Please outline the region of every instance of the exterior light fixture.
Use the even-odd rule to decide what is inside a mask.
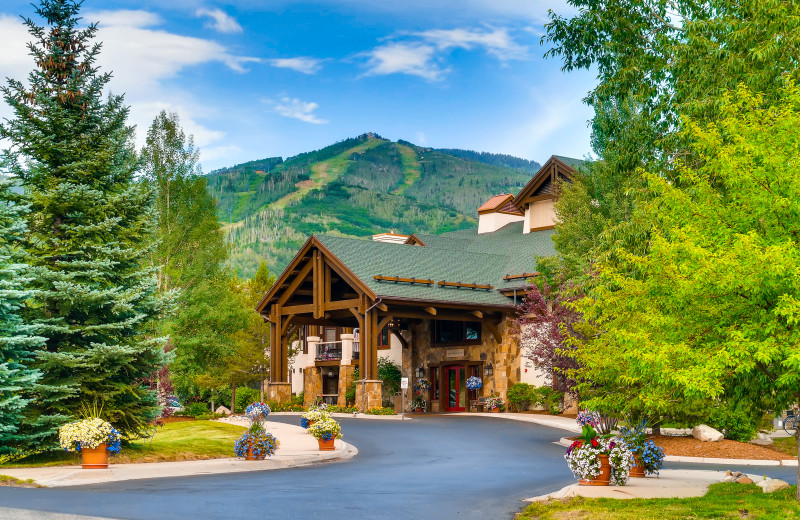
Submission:
[[[329,368],[328,373],[328,377],[333,377],[334,375],[332,368]]]
[[[425,371],[423,367],[421,366],[415,370],[415,375],[417,379],[424,377],[425,373]]]
[[[491,363],[491,362],[484,366],[485,377],[486,376],[488,377],[493,375],[493,367]]]

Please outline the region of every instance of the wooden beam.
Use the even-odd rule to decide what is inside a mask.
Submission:
[[[379,303],[374,307],[382,311],[386,312],[388,309],[387,305],[383,303]]]
[[[376,334],[380,334],[380,333],[383,329],[393,318],[392,316],[386,316],[378,322],[376,333]]]
[[[300,305],[294,305],[290,306],[282,307],[281,313],[285,315],[294,314],[313,313],[314,309],[314,304],[304,304]]]
[[[430,319],[456,321],[462,321],[473,322],[478,320],[474,315],[468,312],[461,313],[443,312],[437,310],[437,314],[435,317],[428,313],[420,311],[406,311],[393,308],[389,311],[393,317],[398,318],[423,319]],[[485,315],[484,320],[488,318],[489,315]],[[495,316],[491,319],[497,319]]]
[[[401,344],[403,349],[404,349],[408,348],[408,344],[407,340],[403,337],[399,330],[395,328],[390,328],[389,331],[399,340]]]
[[[321,262],[321,266],[323,270],[323,301],[322,305],[323,311],[327,309],[327,305],[331,302],[331,291],[332,283],[331,270],[330,266],[323,262]]]
[[[324,265],[321,254],[318,250],[315,250],[313,254],[313,288],[314,292],[313,301],[313,314],[315,318],[322,318],[324,315],[324,300],[325,296],[324,291]]]
[[[292,321],[295,316],[296,315],[291,314],[284,318],[281,330],[281,335],[285,335],[289,327],[292,323]]]
[[[340,300],[329,302],[325,305],[325,310],[337,310],[354,308],[358,307],[359,303],[359,298],[354,298],[356,299]]]
[[[425,307],[422,309],[431,315],[437,315],[437,310],[433,307]]]
[[[493,322],[489,321],[485,321],[482,323],[484,323],[493,335],[497,343],[501,343],[502,341],[502,337],[499,332],[496,326]]]
[[[477,317],[477,318],[482,319],[484,316],[483,312],[479,310],[478,310],[471,311],[471,315],[472,314]]]
[[[300,269],[296,277],[291,281],[286,289],[278,300],[278,304],[284,305],[289,298],[293,295],[295,290],[300,286],[308,275],[312,268],[312,263],[308,262]]]

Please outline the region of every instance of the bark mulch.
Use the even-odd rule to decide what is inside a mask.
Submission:
[[[704,442],[689,436],[670,436],[658,435],[648,437],[654,440],[656,445],[664,448],[666,455],[699,457],[737,459],[772,460],[783,460],[792,459],[789,455],[767,447],[725,439],[717,442]]]

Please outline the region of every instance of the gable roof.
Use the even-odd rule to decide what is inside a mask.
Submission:
[[[517,195],[514,199],[514,205],[520,211],[524,211],[527,205],[529,205],[535,197],[546,198],[554,198],[554,193],[555,185],[559,178],[564,178],[570,181],[578,169],[587,163],[583,160],[553,155],[542,166],[526,185]]]
[[[497,211],[498,210],[505,205],[514,198],[513,194],[506,194],[496,195],[492,197],[478,208],[478,212],[479,214]]]
[[[512,302],[498,291],[525,288],[525,279],[504,280],[504,276],[529,273],[535,270],[535,256],[550,256],[556,253],[551,238],[552,230],[522,234],[522,221],[506,225],[496,232],[480,234],[474,229],[436,235],[419,235],[427,246],[421,247],[334,236],[314,236],[317,240],[378,297],[390,299],[420,300],[434,302],[510,307]],[[401,283],[375,280],[376,276],[435,280],[433,285]],[[438,281],[473,283],[493,286],[492,290],[445,287],[438,285]]]

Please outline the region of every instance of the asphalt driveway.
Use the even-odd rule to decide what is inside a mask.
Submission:
[[[524,506],[521,499],[557,490],[574,481],[563,458],[564,448],[554,444],[563,434],[561,430],[497,418],[424,416],[407,422],[346,419],[341,421],[345,439],[359,448],[359,455],[349,462],[322,464],[311,467],[261,472],[130,481],[103,485],[53,489],[0,488],[0,507],[5,507],[126,519],[225,519],[254,518],[315,520],[424,518],[440,520],[453,519],[509,519]],[[757,474],[763,473],[796,482],[796,468],[764,467],[747,469]],[[298,417],[278,417],[275,421],[297,423]],[[713,468],[697,465],[668,465],[672,467]]]

